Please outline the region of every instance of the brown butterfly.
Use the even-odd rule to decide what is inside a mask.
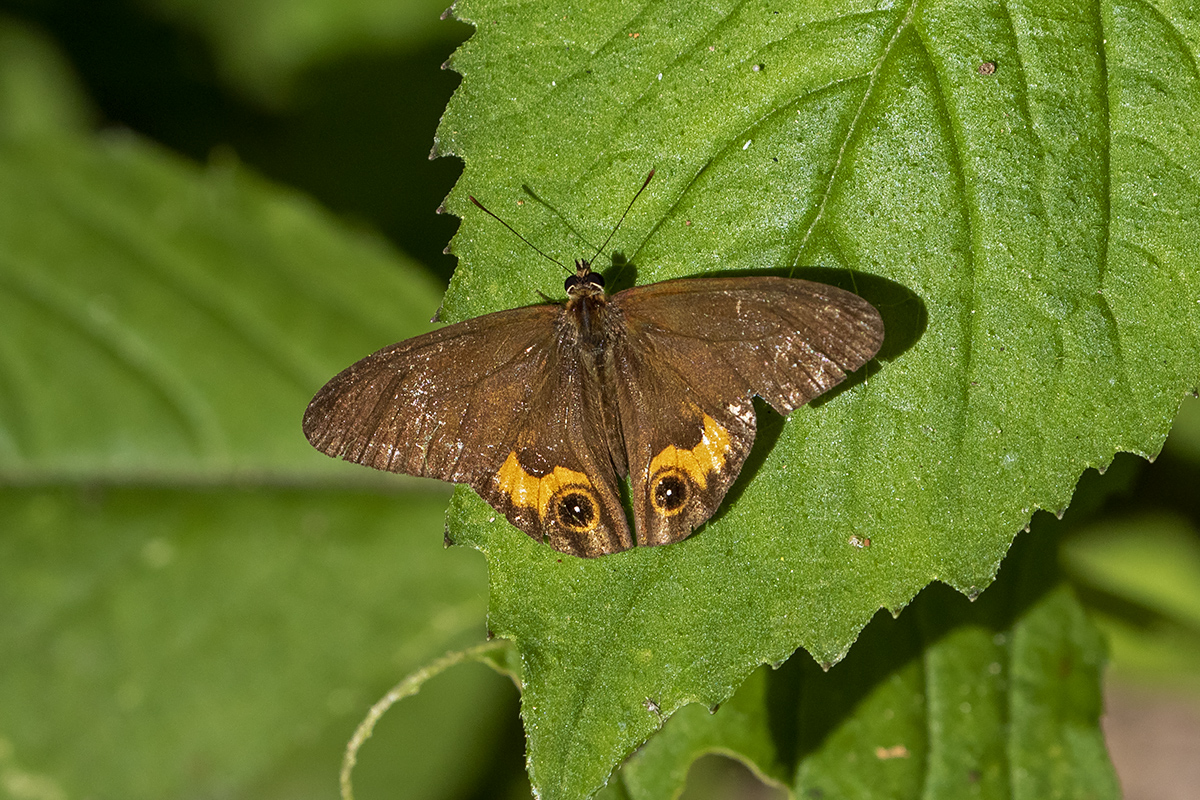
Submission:
[[[304,415],[303,430],[313,446],[324,453],[378,469],[468,484],[519,529],[562,552],[588,557],[683,540],[714,513],[739,472],[755,437],[754,394],[784,415],[836,385],[876,355],[885,334],[878,310],[855,294],[820,283],[777,277],[719,277],[669,280],[605,295],[603,277],[579,260],[565,283],[566,301],[487,314],[386,347],[345,369],[318,392]],[[631,533],[619,492],[619,480],[629,476],[636,537]]]

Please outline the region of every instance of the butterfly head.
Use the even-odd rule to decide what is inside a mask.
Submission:
[[[564,285],[568,298],[572,299],[583,297],[602,296],[604,292],[604,279],[600,274],[592,271],[589,260],[577,260],[575,273],[567,278]]]

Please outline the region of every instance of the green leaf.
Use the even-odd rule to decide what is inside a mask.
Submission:
[[[1101,481],[1082,482],[1077,494],[1107,513],[1075,526],[1062,551],[1063,568],[1108,639],[1112,658],[1112,679],[1120,683],[1192,695],[1200,693],[1200,543],[1194,488],[1200,478],[1196,469],[1200,406],[1193,397],[1183,403],[1161,457],[1152,465],[1139,464],[1134,472],[1129,459],[1118,460]],[[1094,487],[1101,482],[1116,488],[1114,502],[1100,506]],[[1078,499],[1071,509],[1072,517],[1081,504]]]
[[[943,586],[929,586],[897,620],[880,613],[842,664],[825,673],[801,653],[776,670],[760,667],[714,715],[695,705],[683,709],[621,768],[620,779],[632,800],[679,796],[690,763],[704,752],[730,753],[773,782],[787,786],[798,797],[895,797],[960,798],[1120,797],[1099,730],[1099,674],[1104,650],[1100,637],[1069,588],[1054,583],[1050,532],[1040,528],[1011,558],[996,584],[974,604]]]
[[[1102,587],[1162,616],[1200,631],[1200,543],[1187,520],[1159,516],[1139,518],[1097,525],[1065,551],[1067,562],[1078,577],[1093,586]]]
[[[662,723],[648,699],[667,717],[689,702],[720,703],[756,668],[805,647],[819,662],[837,662],[879,607],[898,610],[933,579],[973,596],[989,584],[1013,537],[1037,509],[1062,510],[1083,470],[1106,465],[1119,450],[1149,456],[1159,451],[1182,395],[1200,382],[1200,223],[1195,188],[1200,169],[1200,87],[1195,68],[1200,25],[1184,8],[1121,2],[1094,6],[979,3],[880,8],[849,4],[592,3],[549,13],[542,7],[463,0],[454,11],[478,30],[450,61],[464,77],[438,131],[438,152],[463,157],[465,173],[446,205],[465,219],[452,247],[462,261],[445,302],[445,319],[459,319],[560,294],[562,275],[466,202],[473,193],[553,257],[566,261],[604,239],[649,168],[659,172],[613,242],[643,283],[718,270],[833,276],[880,306],[890,334],[870,377],[781,421],[760,413],[761,440],[723,509],[699,534],[676,546],[579,562],[535,544],[464,490],[455,494],[451,531],[486,554],[491,577],[490,627],[516,642],[526,665],[523,705],[533,783],[543,798],[586,797],[602,785],[611,769]]]
[[[432,40],[446,41],[459,34],[458,26],[439,18],[447,4],[444,0],[226,0],[142,0],[142,4],[161,16],[197,31],[212,46],[221,72],[230,84],[266,104],[275,105],[288,100],[296,80],[305,69],[346,55],[414,48]]]
[[[1200,399],[1191,396],[1186,397],[1173,424],[1170,435],[1164,448],[1164,452],[1174,455],[1191,464],[1200,464]]]
[[[378,240],[341,230],[307,201],[271,190],[229,163],[199,173],[134,139],[112,138],[96,149],[69,138],[0,142],[0,171],[6,177],[0,207],[0,315],[8,331],[0,350],[6,380],[0,386],[0,479],[29,482],[83,479],[220,481],[344,476],[347,481],[371,480],[370,472],[314,456],[298,427],[303,410],[315,389],[356,357],[429,327],[425,320],[437,305],[434,281],[398,261]]]
[[[474,552],[442,549],[446,491],[428,482],[390,480],[312,452],[299,429],[305,404],[322,382],[358,356],[427,327],[438,298],[434,282],[371,236],[348,230],[307,201],[249,176],[230,162],[201,170],[129,136],[87,139],[42,130],[39,136],[0,138],[0,634],[0,785],[22,796],[144,798],[196,796],[316,798],[334,796],[341,751],[362,715],[396,678],[445,652],[483,639],[483,566]],[[399,770],[416,798],[451,797],[478,779],[504,707],[494,681],[467,673],[454,676],[438,707],[405,708],[363,755],[362,798],[391,796]]]
[[[466,649],[452,652],[425,665],[399,682],[382,699],[375,703],[359,726],[348,745],[341,772],[341,794],[344,800],[352,800],[354,779],[353,774],[361,748],[372,736],[379,721],[396,703],[416,695],[432,680],[453,667],[466,663],[476,662],[489,666],[509,678],[519,687],[520,683],[520,666],[511,643],[501,640],[493,640]],[[437,772],[461,772],[452,768],[453,761],[441,750],[436,753],[445,762]],[[414,792],[413,796],[427,796],[428,789],[420,793]]]
[[[1094,607],[1097,620],[1111,642],[1115,674],[1126,681],[1172,685],[1195,692],[1200,686],[1200,533],[1192,522],[1175,514],[1145,513],[1116,520],[1100,521],[1077,532],[1064,549],[1064,566]]]
[[[322,767],[323,796],[334,795],[341,748],[359,718],[391,680],[441,652],[479,639],[481,569],[470,553],[445,553],[436,537],[444,500],[439,496],[395,496],[306,489],[220,488],[199,492],[181,488],[61,487],[0,491],[0,608],[0,645],[6,657],[0,676],[0,738],[11,748],[14,769],[47,776],[69,796],[159,798],[197,791],[244,790],[267,779],[294,751],[324,742],[314,755]],[[479,698],[466,708],[442,707],[439,719],[496,719]],[[435,747],[441,726],[427,728],[426,741]],[[438,774],[438,780],[454,780],[455,769]]]
[[[46,37],[31,27],[5,15],[0,15],[0,136],[28,136],[86,129],[94,113],[77,78],[66,59]]]

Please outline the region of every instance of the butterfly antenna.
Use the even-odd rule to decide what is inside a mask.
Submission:
[[[590,261],[594,261],[597,256],[605,249],[623,222],[633,205],[647,187],[655,174],[655,170],[651,169],[642,186],[633,197],[616,225],[612,231],[595,253]]]
[[[504,220],[481,204],[475,197],[469,195],[470,201],[484,212],[498,221],[507,228],[523,242],[539,254],[561,267],[569,273],[573,271],[554,258],[548,255],[539,248],[533,244],[508,223]]]
[[[557,217],[572,234],[586,245],[587,249],[594,247],[589,240],[581,233],[576,224],[557,208],[539,195],[527,184],[522,184],[522,190],[535,201],[544,207]]]

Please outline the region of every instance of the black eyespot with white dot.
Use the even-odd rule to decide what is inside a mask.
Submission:
[[[656,477],[652,491],[653,503],[656,510],[665,515],[672,515],[680,511],[687,501],[689,494],[689,485],[687,479],[682,475],[674,471]]]
[[[575,530],[587,530],[593,526],[597,518],[596,506],[590,494],[579,490],[569,490],[554,501],[554,511],[558,521],[568,528]]]

